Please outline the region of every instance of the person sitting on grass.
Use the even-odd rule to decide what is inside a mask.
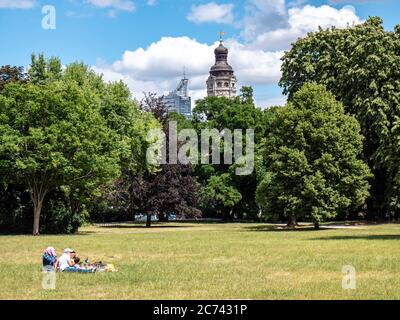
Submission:
[[[58,262],[56,252],[54,248],[55,247],[49,247],[44,250],[44,252],[42,258],[43,269],[47,271],[56,270],[57,270],[58,266]]]
[[[78,262],[79,264],[80,259],[76,256],[76,252],[70,248],[66,248],[68,249],[65,249],[63,255],[60,257],[59,262],[59,270],[62,272],[76,272],[87,273],[94,272],[94,270],[88,270],[80,267],[77,263]]]

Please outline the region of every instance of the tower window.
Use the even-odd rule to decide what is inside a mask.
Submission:
[[[227,82],[225,82],[224,86],[227,87],[229,87],[229,83]]]
[[[217,87],[221,88],[222,87],[222,83],[220,82],[218,82],[217,85]]]

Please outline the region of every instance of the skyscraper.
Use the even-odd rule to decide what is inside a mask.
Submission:
[[[228,50],[223,44],[222,34],[221,32],[220,45],[214,50],[216,63],[211,67],[210,71],[210,75],[207,81],[207,93],[209,97],[212,96],[233,98],[236,97],[237,89],[237,81],[236,77],[232,68],[228,63]]]
[[[163,100],[168,109],[169,112],[175,112],[179,113],[183,115],[187,118],[191,118],[192,113],[191,106],[191,97],[188,96],[188,85],[189,79],[187,79],[185,73],[176,89],[168,94],[169,95],[164,96]]]

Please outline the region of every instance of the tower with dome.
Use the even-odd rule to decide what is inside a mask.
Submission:
[[[207,95],[210,97],[214,96],[219,97],[223,97],[232,98],[236,97],[237,91],[237,79],[234,74],[234,70],[228,63],[228,49],[224,46],[223,41],[223,33],[221,33],[220,38],[220,45],[214,50],[215,56],[215,64],[211,67],[210,71],[210,75],[207,81]]]

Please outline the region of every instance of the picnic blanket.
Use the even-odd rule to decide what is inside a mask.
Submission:
[[[114,264],[109,264],[101,262],[102,261],[96,262],[91,262],[87,259],[85,259],[83,263],[79,263],[78,266],[83,269],[88,270],[93,270],[96,272],[115,272],[119,271],[115,268]]]

